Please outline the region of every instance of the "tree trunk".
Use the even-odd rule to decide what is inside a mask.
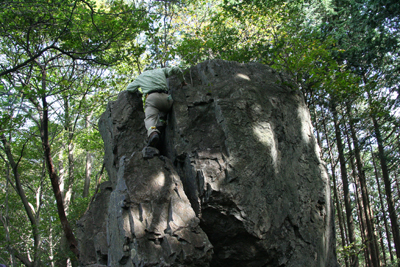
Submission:
[[[9,181],[11,181],[10,172],[10,166],[6,161],[6,187],[5,189],[6,193],[5,204],[4,202],[5,208],[5,213],[4,217],[0,212],[0,218],[2,221],[5,233],[5,236],[7,243],[11,244],[10,234],[9,229],[9,204],[8,206],[9,200]],[[16,262],[15,256],[13,250],[9,250],[10,258],[10,266],[15,266]]]
[[[384,181],[387,202],[390,221],[391,221],[391,225],[393,236],[393,240],[395,245],[396,253],[397,258],[400,259],[400,239],[399,228],[395,206],[393,200],[391,183],[387,166],[386,156],[385,155],[383,141],[381,134],[379,125],[377,120],[374,114],[371,114],[377,143],[378,147],[378,156],[380,161],[382,173],[382,177]]]
[[[65,144],[64,143],[60,146],[62,147],[58,153],[58,161],[59,179],[59,185],[61,193],[64,197],[65,185],[65,173],[63,156]]]
[[[63,181],[64,187],[64,191],[62,191],[64,207],[65,212],[68,216],[70,206],[72,201],[73,193],[73,187],[75,180],[75,170],[74,147],[73,139],[74,137],[74,128],[71,117],[70,109],[69,100],[68,96],[64,96],[64,129],[66,133],[67,143],[66,148],[67,146],[67,174]],[[69,266],[71,261],[67,253],[64,253],[64,257],[58,261],[57,265],[62,266]],[[69,246],[69,242],[66,237],[62,237],[60,243],[59,243],[61,251],[67,250]]]
[[[362,239],[362,244],[365,244],[366,236],[366,231],[365,226],[366,224],[365,219],[365,215],[363,211],[363,204],[362,204],[360,199],[361,199],[360,195],[359,184],[356,175],[356,171],[354,161],[354,154],[352,148],[348,131],[348,129],[346,126],[345,133],[349,152],[348,155],[348,161],[350,165],[352,171],[351,172],[351,176],[353,177],[353,181],[355,189],[354,196],[356,200],[356,211],[359,219],[361,239]],[[365,262],[367,267],[371,267],[371,263],[369,250],[367,246],[363,247]]]
[[[340,130],[337,112],[334,104],[332,100],[332,111],[334,120],[336,141],[338,149],[340,166],[342,179],[343,183],[344,199],[346,212],[346,217],[349,235],[350,246],[353,248],[356,248],[356,241],[354,224],[353,219],[351,201],[350,197],[349,184],[348,180],[347,173],[346,163],[344,155],[344,148],[342,140],[341,130]],[[358,267],[359,265],[358,257],[357,253],[353,253],[350,258],[350,267]]]
[[[362,242],[362,244],[366,244],[367,236],[366,224],[366,220],[364,211],[363,204],[361,201],[361,194],[359,188],[360,187],[358,182],[357,181],[355,173],[355,169],[353,155],[351,157],[351,163],[353,171],[352,173],[355,185],[355,195],[357,206],[357,210],[359,218],[360,226],[360,231]],[[365,262],[367,267],[372,267],[371,256],[371,254],[368,246],[363,247]]]
[[[43,110],[40,114],[40,120],[41,124],[40,131],[41,139],[49,175],[54,195],[56,200],[58,213],[61,224],[66,237],[68,241],[70,250],[79,258],[79,252],[77,242],[74,235],[67,218],[64,207],[63,198],[59,186],[59,178],[54,167],[51,152],[49,140],[48,125],[48,106],[45,94],[42,97],[42,106]],[[46,73],[44,68],[42,66],[42,88],[45,92],[46,84]]]
[[[86,161],[85,176],[85,180],[83,194],[83,198],[85,198],[89,196],[90,181],[92,165],[91,154],[88,150],[86,153]]]
[[[317,129],[319,128],[318,125],[318,119],[317,121],[318,116],[315,106],[316,105],[313,105],[314,121],[315,128]],[[317,142],[320,148],[321,146],[322,148],[322,144],[320,134],[318,130],[316,132]],[[311,114],[311,111],[310,112]],[[322,151],[321,152],[322,154]]]
[[[49,253],[50,265],[51,267],[55,267],[54,256],[54,249],[55,245],[53,239],[53,228],[52,223],[50,220],[50,225],[49,242]]]
[[[74,173],[74,153],[73,155],[74,150],[73,137],[74,136],[73,129],[71,121],[69,105],[69,100],[67,96],[64,96],[64,120],[65,118],[64,127],[65,132],[66,130],[67,140],[67,158],[68,170],[66,182],[64,182],[66,186],[64,189],[64,193],[63,197],[65,211],[67,215],[68,213],[73,191],[73,186],[75,178]]]
[[[338,210],[338,215],[337,213],[341,237],[341,243],[343,248],[346,247],[346,240],[347,240],[344,228],[345,228],[343,220],[343,216],[341,204],[339,199],[337,186],[335,170],[334,164],[333,166],[331,162],[332,169],[332,176],[334,188],[334,196],[337,212]],[[346,253],[345,258],[345,266],[348,267],[349,265],[349,259]],[[333,160],[330,161],[332,162]]]
[[[379,227],[380,242],[381,250],[384,252],[382,253],[383,255],[384,266],[387,266],[388,262],[387,264],[386,252],[385,254],[386,249],[384,245],[384,241],[383,243],[384,238],[383,236],[381,227]]]
[[[22,261],[24,265],[29,266],[38,266],[40,258],[35,258],[39,256],[40,239],[40,235],[36,218],[33,211],[30,206],[24,190],[20,179],[20,175],[18,171],[18,160],[16,163],[12,154],[10,142],[7,139],[3,133],[0,137],[3,144],[5,153],[8,161],[12,169],[15,181],[16,190],[23,204],[26,213],[30,222],[32,229],[34,244],[34,258],[32,262],[27,258],[17,255],[16,256]]]
[[[351,104],[347,102],[347,107],[348,115],[350,119],[349,121],[351,137],[353,142],[354,149],[354,153],[356,161],[357,170],[361,192],[363,211],[365,217],[367,242],[366,244],[368,248],[370,259],[369,259],[373,267],[380,267],[379,252],[377,238],[375,235],[375,229],[373,221],[373,217],[371,211],[368,191],[366,181],[365,174],[361,157],[361,150],[358,143],[358,140],[354,126],[354,120],[352,114]]]
[[[397,201],[395,201],[395,203],[399,203],[398,202],[400,195],[400,189],[399,180],[397,176],[396,172],[393,173],[395,184],[396,184],[397,192]]]
[[[86,151],[86,161],[85,176],[85,180],[83,194],[83,198],[85,198],[89,196],[90,180],[91,175],[92,165],[91,153],[88,151]],[[85,121],[85,125],[86,129],[89,129],[90,125],[89,123],[91,118],[91,115],[93,114],[90,114],[86,116]]]
[[[325,114],[323,114],[323,120],[322,120],[324,131],[329,153],[330,162],[332,174],[333,186],[334,199],[336,207],[341,238],[341,242],[343,249],[346,245],[346,236],[344,228],[342,209],[339,198],[338,193],[336,178],[335,167],[336,169],[336,163],[334,162],[334,158],[332,154],[332,147],[331,147],[325,118]],[[349,265],[349,259],[347,255],[345,255],[345,266],[348,267]]]
[[[392,250],[391,235],[388,224],[388,221],[386,215],[384,199],[381,192],[381,188],[379,178],[379,174],[375,161],[375,159],[372,147],[370,147],[374,169],[377,186],[380,202],[381,207],[381,211],[383,215],[383,217],[385,228],[387,239],[389,255],[392,262],[394,261],[394,258]],[[383,250],[384,254],[385,253],[384,251],[386,250]]]
[[[65,170],[64,165],[64,157],[63,159],[64,149],[68,146],[67,142],[62,144],[63,149],[59,151],[58,165],[59,167],[59,177],[60,191],[62,196],[65,209],[65,213],[68,214],[68,205],[66,199],[65,200],[66,193],[68,190],[68,171]],[[54,264],[58,267],[67,267],[68,254],[67,250],[69,250],[69,244],[67,240],[65,235],[63,235],[60,239],[55,246],[58,246],[57,250],[59,251],[57,259],[57,262]]]
[[[74,149],[74,145],[71,139],[71,133],[69,133],[69,138],[67,147],[68,153],[68,174],[67,185],[66,190],[64,194],[64,200],[65,210],[66,214],[68,214],[69,208],[71,202],[73,191],[73,186],[75,178],[74,171],[74,155],[73,153]]]

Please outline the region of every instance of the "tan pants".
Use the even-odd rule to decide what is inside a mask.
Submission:
[[[159,118],[159,113],[161,112],[168,113],[172,107],[173,101],[171,96],[167,94],[163,93],[153,93],[149,95],[148,96],[145,102],[145,118],[144,120],[147,131],[149,137],[151,133],[155,131],[160,132],[156,128],[157,123]]]

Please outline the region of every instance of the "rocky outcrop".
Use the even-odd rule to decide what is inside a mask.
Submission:
[[[336,266],[334,219],[327,173],[319,157],[318,147],[314,138],[309,113],[300,93],[286,86],[287,82],[283,76],[260,64],[244,64],[216,60],[204,62],[184,72],[189,85],[181,89],[176,79],[170,79],[170,90],[174,100],[174,105],[169,117],[160,156],[144,159],[141,152],[146,143],[146,133],[143,123],[144,116],[140,97],[123,91],[116,101],[109,104],[99,123],[105,146],[105,162],[110,181],[102,190],[78,225],[82,265],[137,266]]]

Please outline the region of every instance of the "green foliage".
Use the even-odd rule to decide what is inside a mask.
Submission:
[[[72,212],[69,214],[69,218],[72,224],[75,225],[78,221],[84,214],[88,207],[88,205],[90,201],[90,197],[84,198],[82,198],[78,197],[80,198],[75,198],[74,201],[70,207]]]
[[[386,267],[395,267],[399,266],[400,262],[400,259],[395,259],[395,260],[386,265]]]
[[[91,63],[110,64],[122,58],[125,52],[121,44],[133,38],[143,29],[147,29],[149,21],[143,19],[144,10],[137,9],[132,5],[125,4],[124,1],[114,1],[98,4],[92,1],[73,1],[55,0],[51,2],[40,0],[32,2],[11,1],[1,2],[0,7],[3,11],[0,15],[0,47],[2,54],[6,55],[6,67],[0,74],[1,76],[27,66],[34,60],[48,51],[55,51],[71,58],[84,60]],[[13,46],[12,50],[6,49]]]
[[[342,257],[350,257],[353,255],[360,255],[360,254],[364,248],[365,250],[365,245],[359,245],[354,244],[347,246],[343,247],[339,247],[338,252]],[[343,259],[338,259],[342,262],[343,262]]]

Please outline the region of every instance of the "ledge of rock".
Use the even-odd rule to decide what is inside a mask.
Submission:
[[[204,62],[185,71],[185,77],[189,85],[180,89],[178,79],[170,78],[169,83],[174,103],[159,153],[144,158],[142,152],[146,144],[146,133],[143,121],[144,115],[140,96],[123,91],[115,102],[110,102],[99,123],[105,147],[105,164],[109,178],[93,201],[88,211],[79,222],[77,234],[81,255],[81,266],[295,266],[336,267],[334,217],[330,194],[329,179],[324,166],[319,157],[319,151],[313,133],[309,112],[300,93],[287,87],[287,78],[262,64],[243,64],[218,60]]]

